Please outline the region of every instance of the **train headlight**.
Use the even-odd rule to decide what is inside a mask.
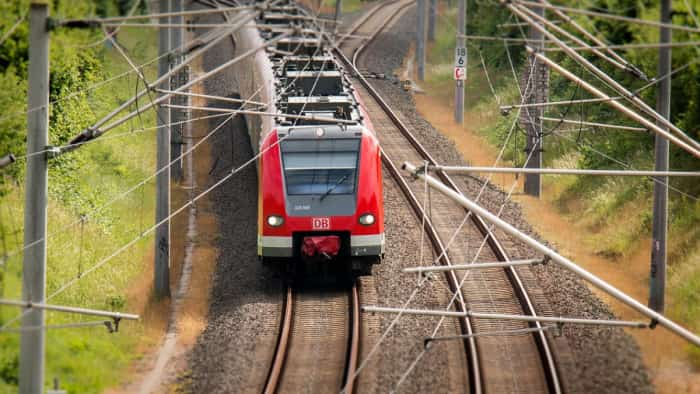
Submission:
[[[274,227],[278,227],[282,225],[284,221],[282,217],[274,215],[271,215],[267,217],[267,222],[269,226]]]
[[[370,214],[365,214],[361,216],[360,215],[359,222],[360,224],[368,226],[373,224],[375,223],[375,219],[374,215]]]

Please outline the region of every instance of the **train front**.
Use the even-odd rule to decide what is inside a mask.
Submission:
[[[330,125],[281,129],[269,134],[261,146],[260,175],[260,187],[258,255],[265,259],[294,258],[309,262],[352,262],[353,266],[366,268],[380,261],[384,251],[383,199],[382,191],[380,151],[375,136],[363,127],[354,126],[348,127]]]

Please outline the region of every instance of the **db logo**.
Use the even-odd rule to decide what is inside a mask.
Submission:
[[[327,216],[322,218],[312,218],[312,229],[315,230],[325,230],[330,229],[330,220]]]

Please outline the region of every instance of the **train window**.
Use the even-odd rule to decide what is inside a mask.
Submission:
[[[351,194],[355,192],[356,172],[359,149],[359,140],[336,140],[308,141],[293,140],[283,142],[282,151],[282,156],[284,168],[286,185],[288,195],[316,195]]]

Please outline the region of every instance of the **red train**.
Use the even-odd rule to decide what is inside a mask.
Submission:
[[[254,152],[258,154],[259,197],[258,210],[258,254],[262,260],[287,260],[313,262],[350,262],[353,268],[366,272],[383,257],[385,243],[381,160],[379,146],[368,117],[339,64],[330,56],[319,37],[310,37],[307,29],[303,36],[292,36],[279,40],[274,48],[260,52],[241,63],[236,73],[242,97],[269,104],[267,110],[277,116],[247,116],[246,120]],[[236,35],[237,53],[242,53],[289,29],[284,18],[289,15],[289,23],[298,23],[300,18],[287,8],[281,13],[272,8],[264,13],[252,27],[242,29]],[[259,29],[252,28],[266,23],[269,28]]]

